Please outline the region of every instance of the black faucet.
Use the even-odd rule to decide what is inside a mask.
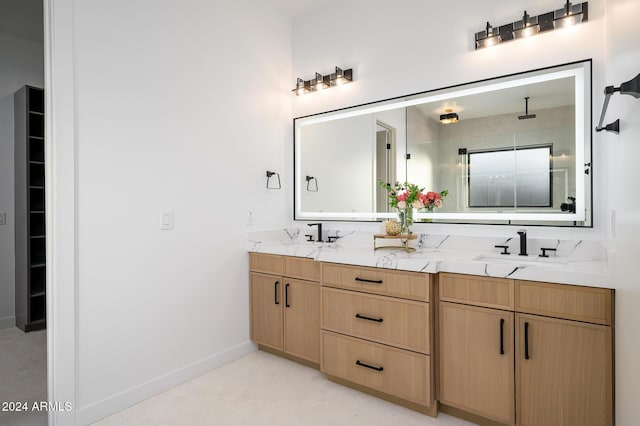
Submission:
[[[527,251],[527,249],[526,230],[521,230],[516,233],[519,235],[520,239],[520,251],[519,255],[522,256],[528,256]]]
[[[318,237],[316,241],[319,242],[323,242],[322,235],[322,224],[320,223],[311,223],[307,225],[310,226],[317,226],[318,232]]]

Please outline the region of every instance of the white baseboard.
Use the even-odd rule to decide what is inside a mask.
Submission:
[[[15,327],[16,323],[15,321],[15,317],[11,316],[12,317],[8,317],[0,318],[0,329],[10,328]]]
[[[248,341],[211,356],[144,383],[84,407],[79,408],[76,413],[77,425],[87,425],[123,410],[158,394],[197,377],[237,359],[256,351],[257,347],[252,343]]]

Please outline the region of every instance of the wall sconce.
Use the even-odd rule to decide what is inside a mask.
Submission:
[[[266,178],[267,176],[266,187],[268,189],[281,189],[281,185],[279,173],[271,171],[266,171]],[[277,179],[277,186],[271,186],[269,185],[271,177],[275,175]]]
[[[605,130],[619,134],[619,119],[617,119],[613,122],[603,127],[603,123],[608,106],[610,98],[614,93],[618,92],[621,94],[625,94],[630,95],[637,99],[640,98],[640,73],[636,77],[620,85],[620,87],[608,86],[604,89],[605,97],[603,107],[598,126],[594,129],[598,132]]]
[[[459,117],[457,113],[454,113],[452,109],[445,109],[445,114],[441,114],[439,118],[440,123],[445,124],[457,123],[459,121]]]
[[[525,10],[521,20],[520,20],[497,27],[493,27],[487,22],[485,30],[475,33],[475,49],[486,48],[507,41],[528,37],[543,32],[568,27],[588,20],[588,1],[574,5],[568,0],[567,0],[563,8],[531,17]]]
[[[339,67],[335,67],[335,72],[330,74],[323,75],[317,72],[314,79],[306,80],[297,77],[296,87],[292,91],[298,96],[315,91],[319,91],[328,88],[344,84],[351,83],[353,80],[353,73],[352,69],[343,70]]]
[[[306,186],[307,191],[312,192],[318,192],[318,185],[317,180],[315,177],[306,175],[307,188]],[[310,187],[310,185],[312,181],[315,185],[313,186],[312,184]]]

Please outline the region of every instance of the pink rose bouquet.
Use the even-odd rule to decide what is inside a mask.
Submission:
[[[442,207],[443,200],[448,194],[448,190],[437,192],[429,191],[424,193],[424,188],[421,188],[414,184],[406,182],[402,184],[397,183],[393,186],[380,180],[379,185],[387,189],[390,206],[402,210],[409,208],[413,208],[417,210],[426,209],[430,210]]]

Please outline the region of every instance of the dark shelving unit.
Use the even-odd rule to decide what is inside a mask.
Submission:
[[[15,219],[16,279],[15,300],[16,326],[26,332],[46,328],[46,251],[45,218],[45,163],[44,134],[45,124],[44,93],[43,89],[30,86],[24,86],[14,94],[15,146]]]

